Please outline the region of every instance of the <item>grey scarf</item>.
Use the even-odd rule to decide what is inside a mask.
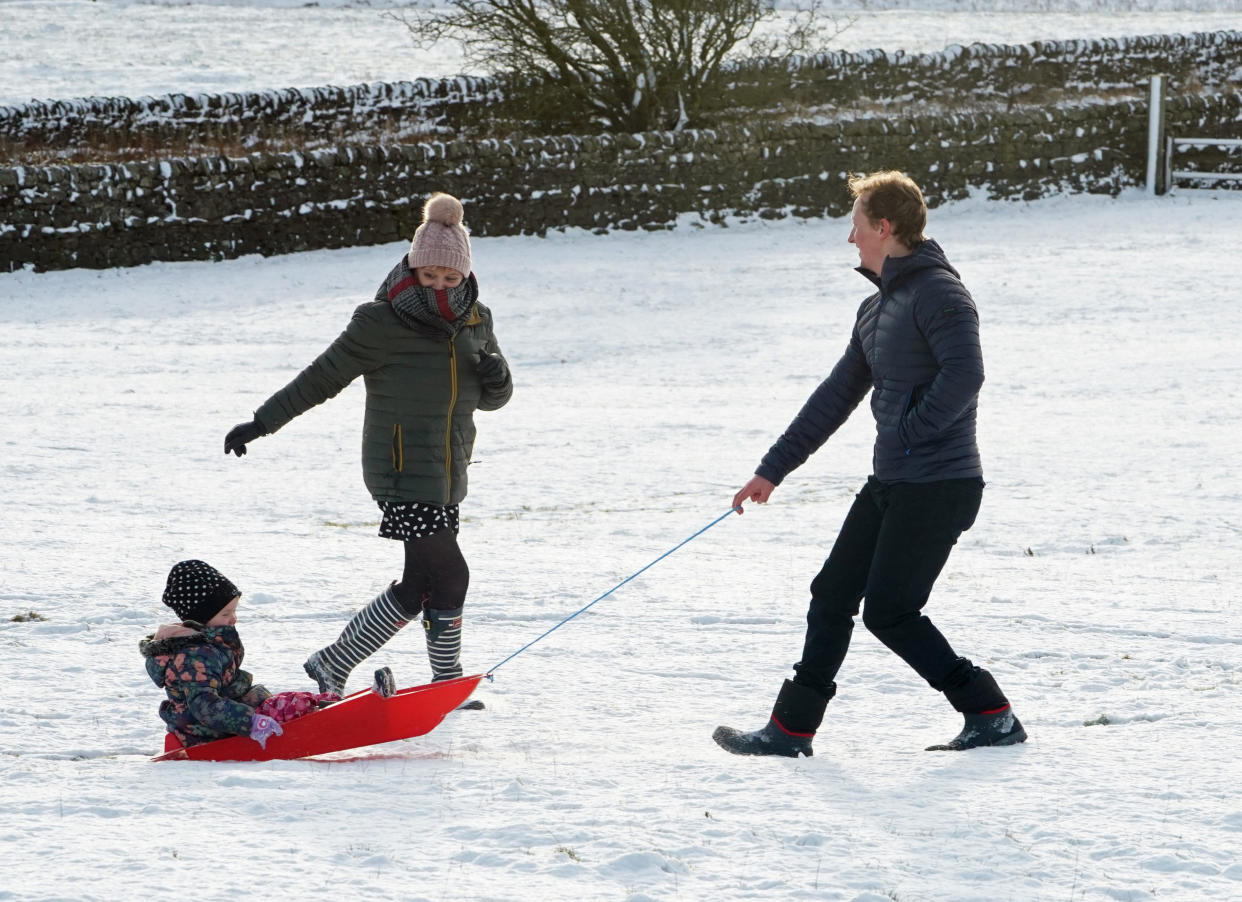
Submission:
[[[447,309],[452,318],[447,317],[442,310],[435,290],[418,284],[416,274],[408,268],[407,262],[404,258],[390,273],[385,281],[384,290],[394,310],[402,321],[411,328],[423,330],[429,327],[449,335],[455,335],[464,324],[464,318],[478,300],[478,286],[474,275],[470,274],[462,283],[444,292]]]

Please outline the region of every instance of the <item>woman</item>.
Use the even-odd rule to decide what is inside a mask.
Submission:
[[[512,395],[511,374],[494,336],[491,311],[480,303],[461,202],[438,192],[427,201],[410,249],[386,277],[373,301],[358,307],[344,332],[306,369],[258,408],[252,421],[235,426],[225,438],[225,453],[245,454],[247,443],[278,430],[293,418],[332,397],[360,375],[366,380],[366,403],[362,455],[364,482],[383,513],[379,536],[404,542],[403,579],[392,584],[353,617],[336,641],[311,655],[303,666],[322,691],[342,694],[350,672],[415,617],[422,616],[434,681],[462,676],[460,661],[461,620],[470,571],[457,543],[459,505],[467,493],[467,468],[475,439],[474,410],[498,410]]]

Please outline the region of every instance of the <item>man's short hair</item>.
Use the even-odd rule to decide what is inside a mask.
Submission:
[[[908,248],[913,248],[925,240],[923,234],[926,223],[927,208],[921,189],[910,177],[897,170],[876,171],[865,176],[856,174],[850,177],[848,184],[852,197],[862,198],[862,211],[873,225],[883,218],[890,222],[893,235]]]

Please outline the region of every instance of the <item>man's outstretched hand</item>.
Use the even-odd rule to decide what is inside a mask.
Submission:
[[[741,490],[736,493],[733,500],[733,506],[740,514],[744,512],[742,505],[744,501],[752,501],[756,503],[766,503],[776,486],[768,480],[757,475],[751,478]]]

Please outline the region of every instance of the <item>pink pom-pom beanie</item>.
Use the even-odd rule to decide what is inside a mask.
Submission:
[[[471,271],[471,252],[468,234],[463,224],[464,211],[461,203],[457,198],[445,193],[434,193],[423,206],[423,221],[414,234],[408,256],[408,266],[412,269],[427,266],[443,266],[456,270],[467,278]]]

